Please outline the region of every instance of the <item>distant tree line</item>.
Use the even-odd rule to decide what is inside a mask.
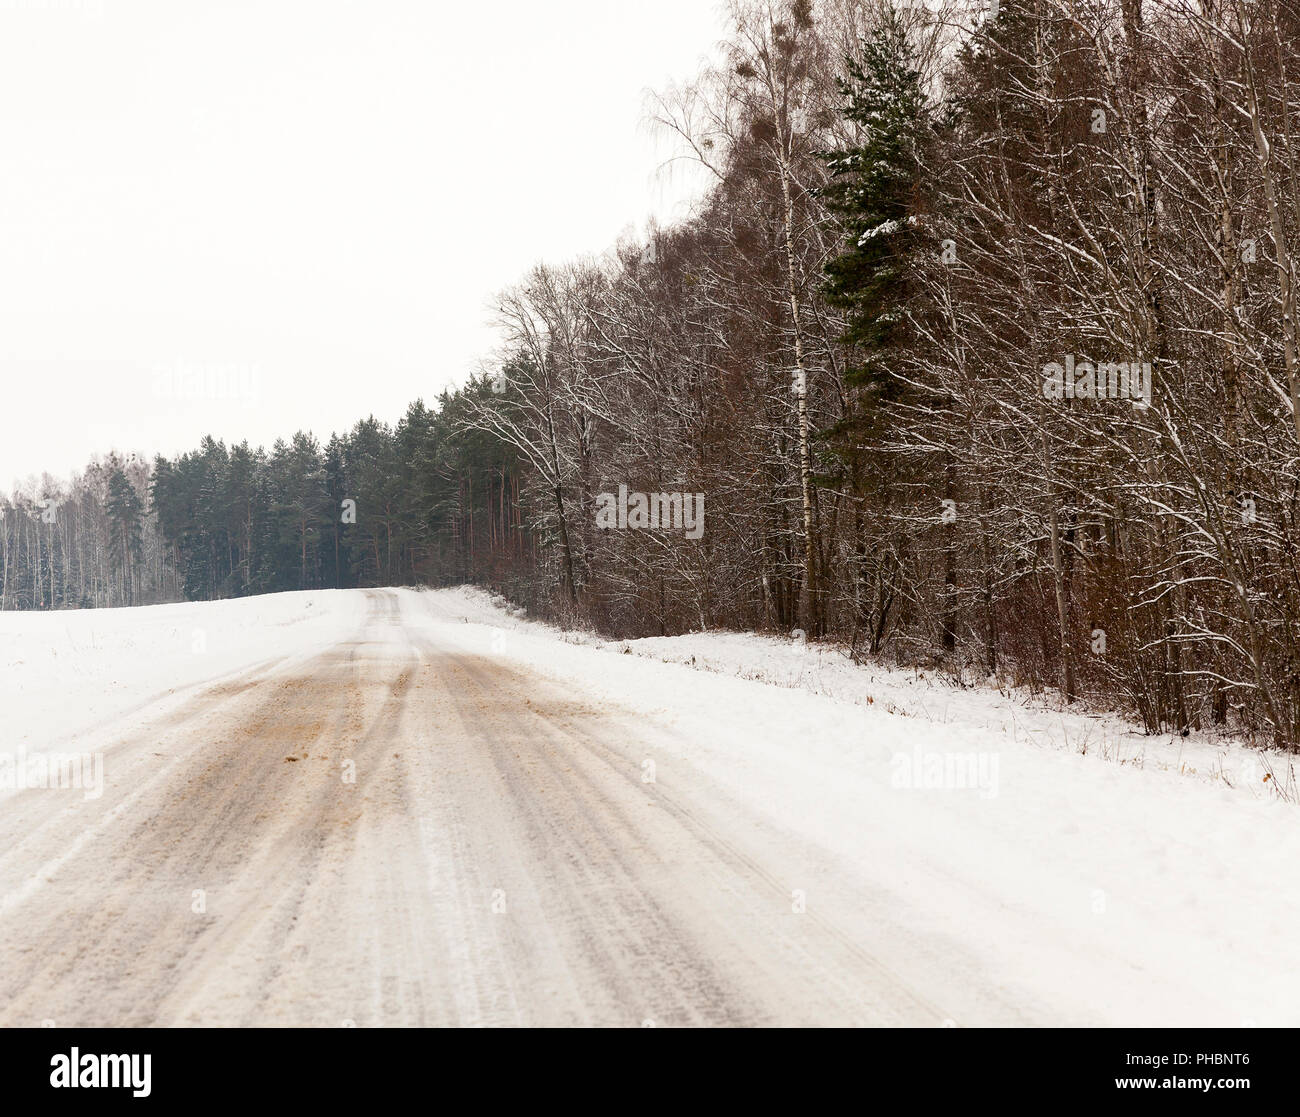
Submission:
[[[371,417],[322,445],[302,431],[268,451],[206,439],[198,450],[172,461],[156,460],[151,479],[151,501],[160,532],[191,600],[291,590],[459,581],[492,572],[491,564],[479,564],[473,547],[477,534],[485,530],[487,547],[506,542],[517,551],[523,531],[512,454],[490,446],[475,467],[462,466],[464,436],[452,429],[457,408],[454,398],[445,395],[437,412],[416,401],[394,428]]]
[[[41,523],[30,492],[6,524],[4,603],[8,608],[210,597],[322,586],[480,581],[557,620],[631,637],[727,626],[842,642],[857,654],[938,666],[1128,708],[1153,732],[1219,725],[1292,747],[1300,743],[1300,307],[1300,8],[1283,0],[1022,0],[998,6],[846,0],[734,0],[731,32],[715,65],[653,99],[652,116],[714,180],[690,219],[592,259],[536,268],[497,300],[503,350],[489,371],[390,427],[371,419],[322,446],[303,433],[267,452],[209,441],[180,460],[104,467],[68,498],[78,526]],[[611,494],[705,494],[703,537],[635,519],[604,530],[596,515]],[[122,483],[111,513],[109,483],[117,467],[146,508],[137,532]]]
[[[6,609],[81,608],[223,598],[292,590],[424,583],[443,584],[500,576],[514,563],[524,563],[536,545],[524,523],[515,453],[457,425],[465,393],[444,394],[436,411],[414,402],[395,427],[370,417],[324,444],[303,431],[267,450],[205,438],[197,449],[171,460],[160,456],[150,463],[113,455],[62,485],[48,476],[0,501],[3,518],[0,591]]]
[[[179,578],[167,560],[155,519],[146,513],[150,468],[144,461],[112,454],[106,461],[96,461],[66,485],[47,475],[0,499],[0,609],[96,608],[176,599],[180,592]]]

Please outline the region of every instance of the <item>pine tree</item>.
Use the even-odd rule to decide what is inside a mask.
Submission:
[[[109,479],[109,495],[107,510],[111,525],[110,554],[124,581],[127,605],[134,605],[135,572],[141,558],[143,502],[118,462],[114,462]]]

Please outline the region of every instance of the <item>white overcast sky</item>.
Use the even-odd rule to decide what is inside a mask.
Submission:
[[[203,434],[267,444],[302,427],[324,437],[369,414],[395,422],[409,401],[461,381],[497,342],[487,325],[488,299],[536,262],[601,252],[651,217],[681,215],[699,180],[666,181],[657,169],[670,150],[643,125],[644,92],[692,75],[723,34],[723,15],[713,0],[72,0],[0,0],[0,488],[45,470],[61,478],[107,449],[171,454],[194,446]]]

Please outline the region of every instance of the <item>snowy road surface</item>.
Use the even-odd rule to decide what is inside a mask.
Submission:
[[[921,787],[922,748],[951,748],[952,729],[885,711],[564,641],[540,626],[518,626],[462,592],[356,591],[13,619],[0,632],[11,726],[3,750],[102,753],[104,790],[32,787],[0,791],[0,1025],[87,1025],[738,1025],[1297,1024],[1293,881],[1300,851],[1293,806],[1178,777],[1017,744],[992,729],[972,729],[959,744],[979,787]]]

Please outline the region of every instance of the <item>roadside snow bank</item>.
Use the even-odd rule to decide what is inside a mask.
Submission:
[[[1039,747],[1073,753],[1131,767],[1171,772],[1238,790],[1256,799],[1300,801],[1295,758],[1276,751],[1251,748],[1239,741],[1201,730],[1184,738],[1173,733],[1150,737],[1141,727],[1117,715],[1081,707],[1063,709],[1048,696],[1034,697],[989,685],[958,686],[949,677],[929,671],[894,668],[869,662],[856,665],[840,648],[751,633],[714,632],[611,642],[591,633],[568,631],[527,618],[521,609],[476,586],[435,591],[442,612],[505,632],[530,633],[549,639],[622,653],[825,696],[934,724],[990,729]]]

